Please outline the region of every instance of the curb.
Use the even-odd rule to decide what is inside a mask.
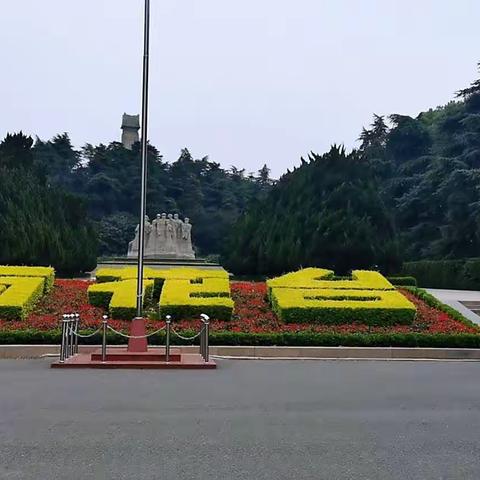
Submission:
[[[312,360],[334,360],[338,359],[351,360],[457,360],[480,361],[480,349],[428,348],[378,347],[286,347],[264,346],[210,346],[210,352],[212,356],[236,359],[243,359]],[[59,355],[59,345],[0,345],[0,359],[31,359]],[[174,346],[180,348],[182,353],[192,353],[198,351],[198,346]],[[100,346],[79,346],[80,353],[90,353],[100,348]],[[122,348],[122,346],[112,346],[111,348]]]

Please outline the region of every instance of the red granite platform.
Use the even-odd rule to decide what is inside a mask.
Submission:
[[[53,368],[85,368],[108,369],[216,369],[216,362],[211,359],[206,363],[200,354],[192,353],[183,353],[178,349],[171,349],[170,354],[170,361],[166,363],[165,348],[151,348],[146,352],[128,352],[126,348],[114,348],[112,349],[107,349],[107,359],[103,363],[100,349],[89,354],[80,353],[69,358],[63,363],[56,361],[50,365]]]

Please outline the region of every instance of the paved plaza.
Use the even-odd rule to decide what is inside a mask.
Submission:
[[[83,480],[116,479],[135,480],[232,479],[279,480],[308,479],[403,480],[480,479],[480,364],[475,362],[293,361],[219,361],[218,371],[51,371],[48,360],[0,360],[0,480]]]

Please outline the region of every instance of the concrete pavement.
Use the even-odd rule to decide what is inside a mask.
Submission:
[[[0,360],[0,479],[17,480],[182,479],[329,480],[383,480],[480,479],[480,387],[478,363],[358,362],[267,361],[261,362],[221,361],[217,371],[190,372],[120,371],[53,371],[46,360]]]

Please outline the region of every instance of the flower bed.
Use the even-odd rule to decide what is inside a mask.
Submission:
[[[440,303],[424,291],[408,287],[400,291],[417,307],[417,316],[412,325],[370,326],[362,324],[344,324],[332,325],[283,323],[272,311],[266,299],[267,288],[265,283],[233,282],[231,286],[232,296],[235,303],[235,311],[231,321],[213,321],[211,325],[211,343],[219,345],[310,345],[385,346],[461,347],[480,348],[480,329],[457,312]],[[87,292],[90,282],[71,280],[56,280],[52,292],[42,299],[26,320],[16,321],[0,320],[0,343],[58,343],[60,338],[59,322],[63,313],[76,312],[80,313],[85,331],[97,328],[106,309],[88,304]],[[187,332],[198,328],[198,319],[175,321],[175,330]],[[128,332],[130,321],[112,319],[110,324],[116,329]],[[147,325],[149,332],[161,326],[158,320],[150,319]],[[110,344],[125,343],[123,338],[111,335],[108,340]],[[151,343],[163,343],[164,337],[160,334],[151,339]],[[89,342],[99,344],[100,337],[93,337]]]

